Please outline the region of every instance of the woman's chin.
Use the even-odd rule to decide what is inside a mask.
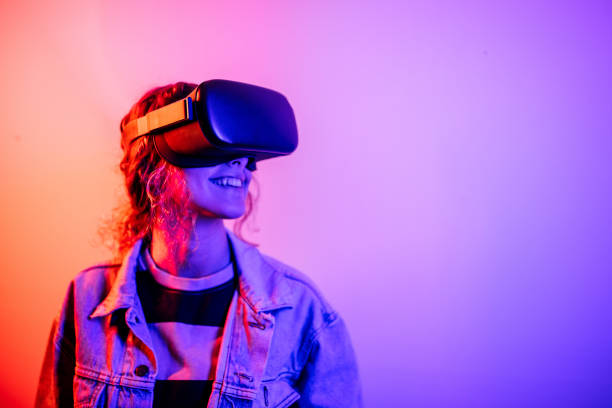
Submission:
[[[243,214],[244,216],[244,211],[240,212],[235,212],[222,215],[220,218],[233,220],[234,219],[240,218]]]
[[[244,215],[245,211],[244,207],[240,208],[233,208],[211,209],[197,208],[198,215],[208,218],[235,219],[239,218]]]

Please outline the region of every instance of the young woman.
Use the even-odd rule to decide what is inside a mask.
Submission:
[[[123,158],[119,166],[124,176],[130,204],[121,214],[113,229],[118,262],[95,266],[81,272],[71,282],[60,313],[54,321],[39,383],[36,406],[123,407],[360,407],[361,403],[359,379],[353,350],[343,321],[305,275],[260,252],[224,228],[223,219],[237,219],[251,211],[253,202],[248,190],[257,157],[227,157],[195,167],[180,167],[172,164],[161,155],[159,146],[151,136],[128,138],[128,127],[147,114],[185,98],[196,89],[196,84],[178,83],[151,90],[139,100],[121,122]]]

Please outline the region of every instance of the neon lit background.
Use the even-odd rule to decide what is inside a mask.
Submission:
[[[302,144],[293,156],[260,164],[257,174],[261,185],[257,232],[249,235],[266,252],[309,273],[347,321],[358,354],[367,407],[612,407],[612,219],[612,4],[608,1],[522,1],[508,2],[465,1],[273,2],[168,2],[74,1],[2,3],[0,11],[1,90],[1,271],[0,406],[31,406],[49,327],[69,280],[81,269],[108,256],[104,248],[93,245],[99,220],[110,213],[120,193],[118,123],[131,104],[148,88],[178,80],[234,79],[279,89],[290,98],[297,115]]]

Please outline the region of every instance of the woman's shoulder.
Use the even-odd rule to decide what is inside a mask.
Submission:
[[[288,285],[310,292],[317,297],[323,298],[322,294],[318,287],[308,275],[300,270],[281,261],[276,258],[261,252],[262,259],[278,274],[283,278]]]
[[[265,302],[294,304],[295,305],[309,305],[319,307],[324,314],[333,314],[333,310],[319,288],[307,274],[300,270],[265,253],[258,248],[242,240],[230,232],[230,236],[238,263],[242,270],[243,277],[248,286],[262,298]]]
[[[325,320],[334,320],[337,316],[336,312],[330,304],[320,288],[308,274],[269,255],[261,253],[262,258],[267,265],[272,269],[277,277],[275,281],[287,295],[294,304],[294,307],[303,307],[319,309]]]
[[[104,286],[107,290],[119,277],[121,282],[128,280],[133,277],[133,270],[138,263],[140,252],[142,245],[142,239],[134,243],[133,245],[125,254],[121,255],[121,260],[114,259],[96,263],[80,271],[73,280],[74,284],[78,287],[84,286],[91,287]]]
[[[67,295],[72,297],[76,303],[87,304],[89,308],[93,308],[103,300],[109,293],[117,279],[121,264],[109,261],[94,264],[83,269],[74,276],[69,286]]]
[[[76,284],[83,285],[87,285],[95,282],[113,280],[122,264],[110,261],[104,261],[102,262],[96,263],[83,269],[77,273],[73,280]]]

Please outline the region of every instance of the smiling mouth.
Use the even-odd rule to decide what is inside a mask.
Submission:
[[[220,178],[209,179],[212,183],[222,187],[228,187],[239,188],[243,187],[243,182],[241,179],[233,177],[222,177]]]

